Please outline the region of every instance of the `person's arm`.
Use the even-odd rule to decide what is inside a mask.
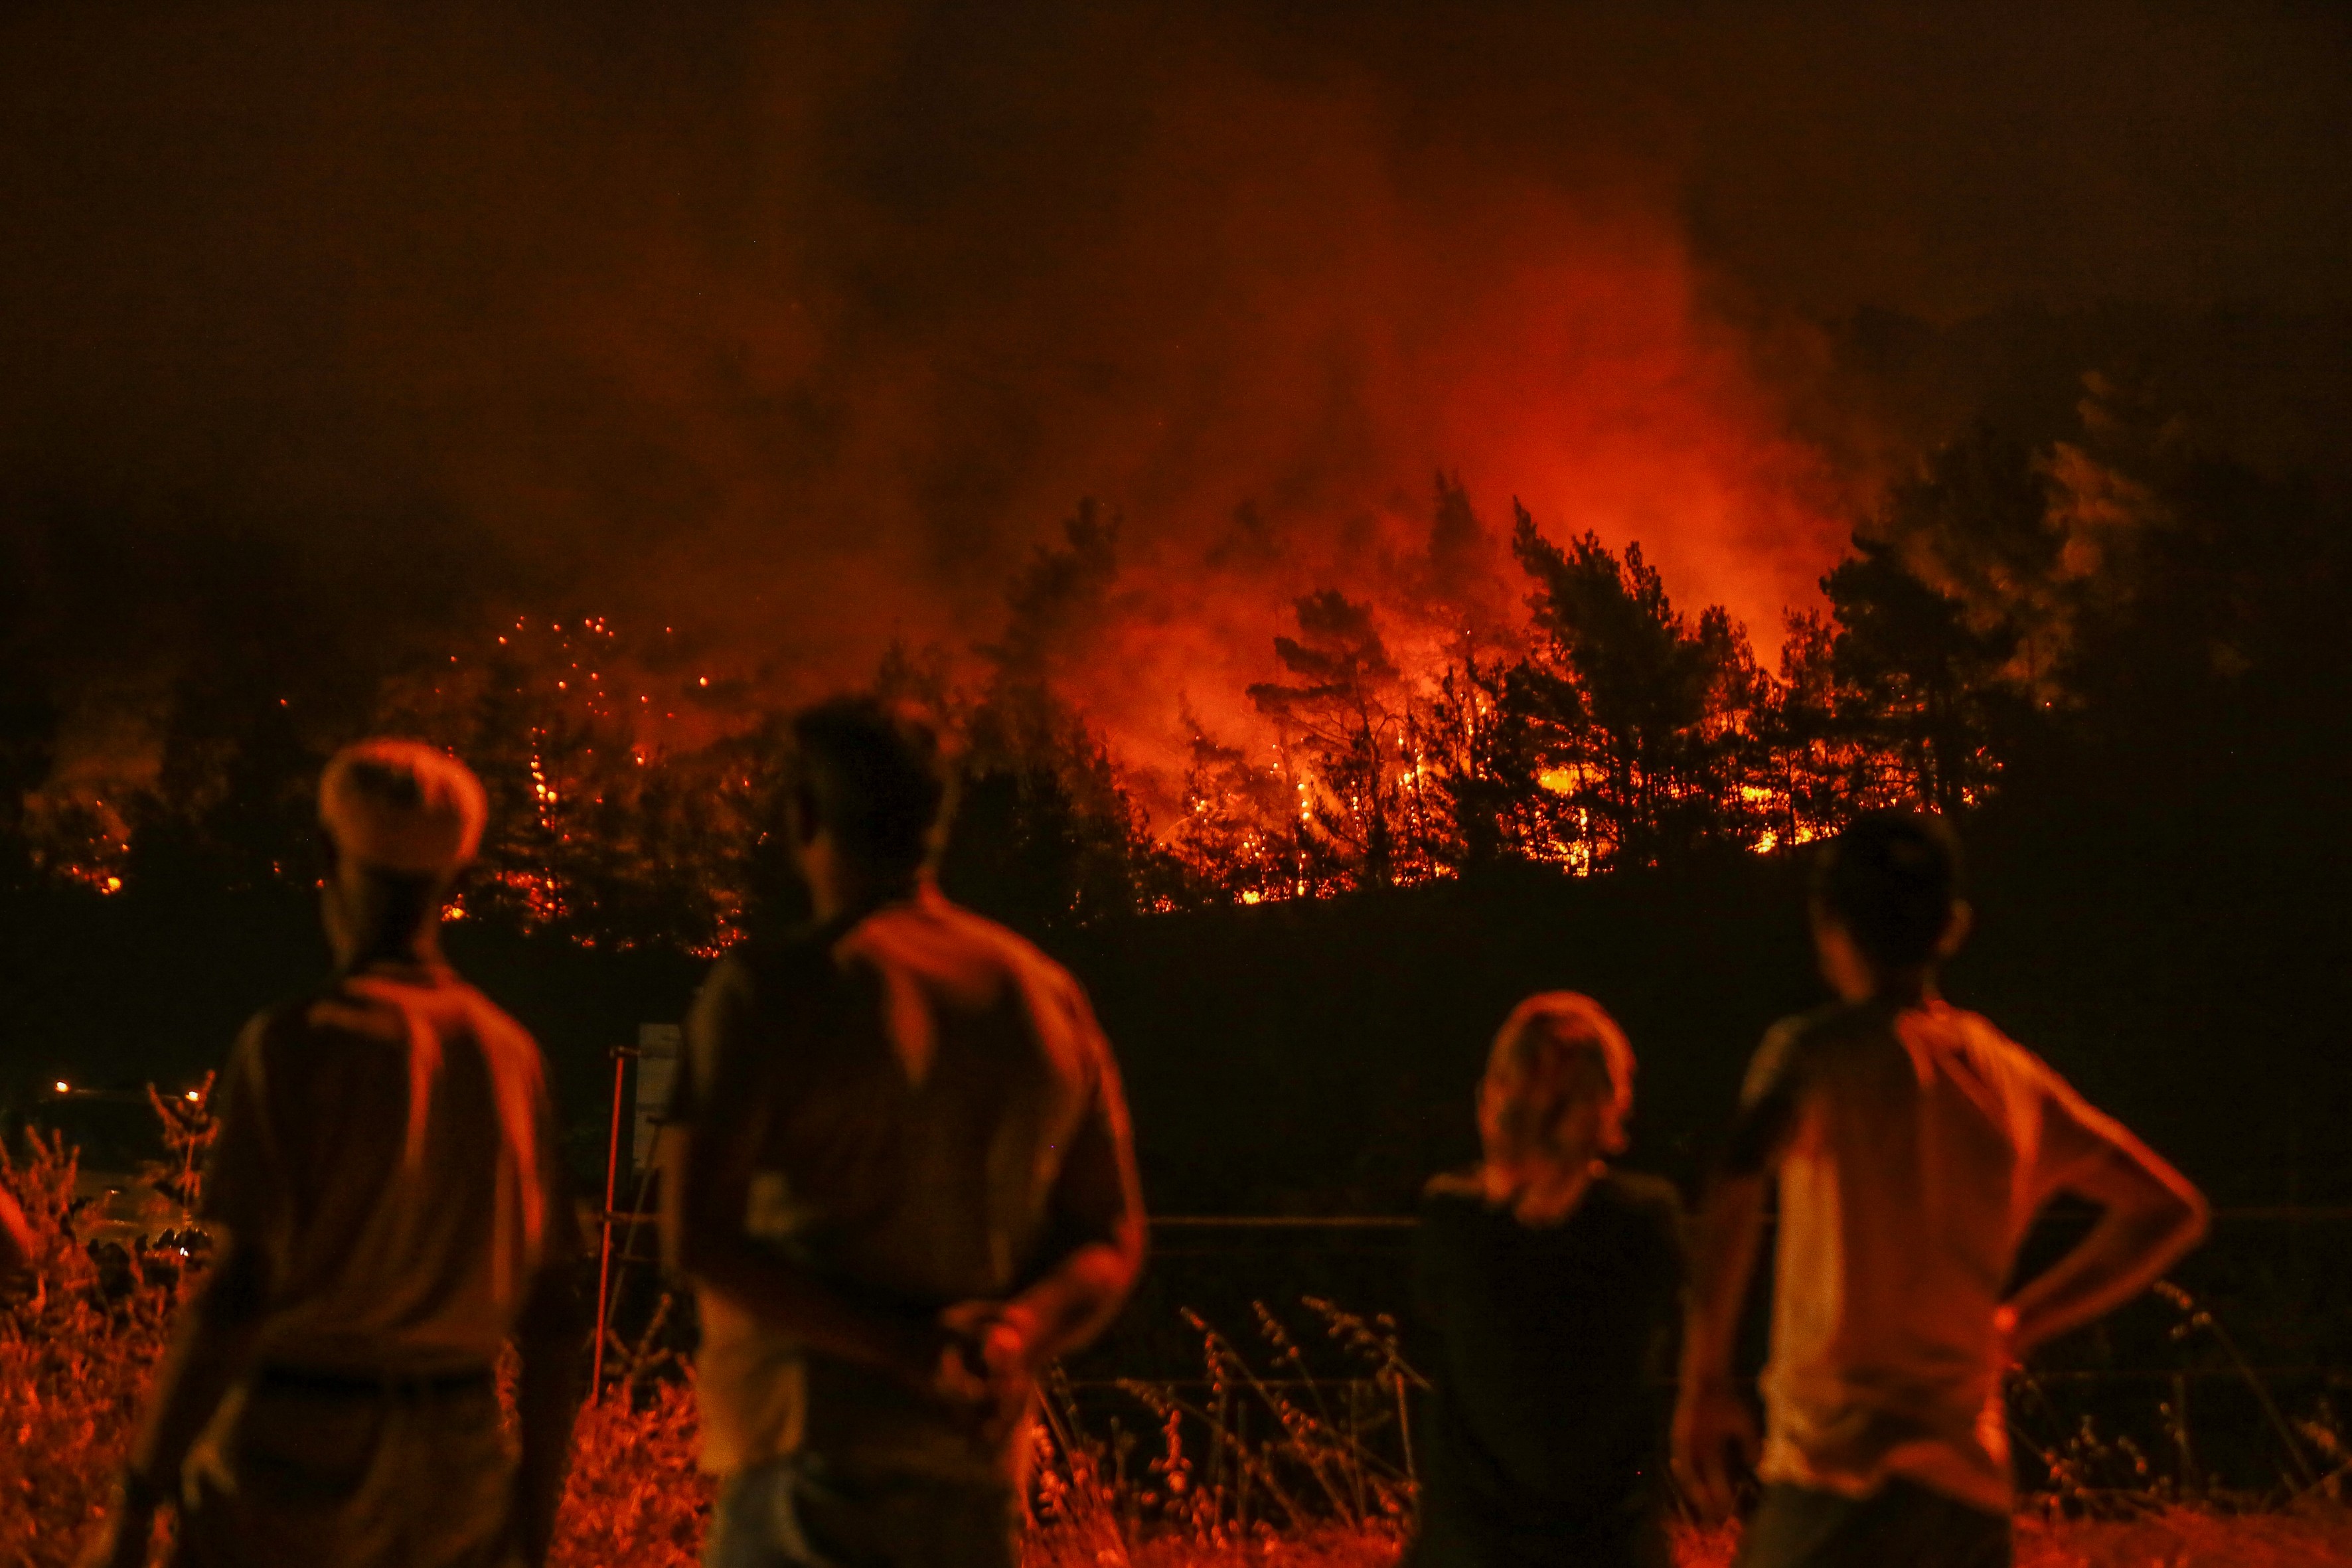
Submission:
[[[148,1414],[135,1440],[111,1506],[82,1560],[90,1568],[142,1568],[158,1506],[173,1497],[184,1461],[231,1387],[247,1370],[264,1319],[268,1264],[258,1247],[233,1235],[216,1240],[213,1268],[193,1300],[183,1308],[151,1394]]]
[[[1146,1251],[1146,1224],[1130,1152],[1104,1148],[1084,1134],[1072,1154],[1078,1170],[1065,1166],[1062,1194],[1076,1204],[1108,1212],[1074,1230],[1063,1231],[1070,1243],[1034,1282],[1007,1300],[959,1303],[942,1313],[942,1322],[952,1331],[980,1340],[991,1359],[1010,1361],[1024,1377],[1034,1379],[1053,1361],[1092,1342],[1106,1329],[1128,1299],[1139,1274]]]
[[[1674,1470],[1692,1501],[1704,1514],[1727,1515],[1736,1505],[1739,1468],[1754,1466],[1761,1446],[1754,1416],[1734,1379],[1734,1358],[1740,1321],[1759,1247],[1768,1184],[1796,1123],[1800,1089],[1789,1035],[1776,1031],[1760,1050],[1726,1156],[1709,1187],[1696,1221],[1672,1443]]]
[[[2105,1315],[2145,1289],[2202,1239],[2210,1219],[2207,1201],[2185,1177],[2117,1122],[2090,1109],[2053,1076],[2055,1092],[2045,1120],[2044,1141],[2056,1171],[2047,1184],[2100,1205],[2102,1216],[2076,1246],[2025,1285],[2000,1309],[1999,1322],[2012,1359],[2021,1358],[2043,1343]]]
[[[742,1138],[730,1135],[730,1117],[740,1111],[741,1086],[720,1080],[747,1027],[751,1011],[749,978],[738,963],[724,960],[711,973],[688,1016],[669,1118],[661,1133],[661,1230],[666,1265],[812,1351],[882,1372],[918,1390],[938,1392],[943,1365],[956,1362],[951,1336],[937,1324],[866,1307],[774,1250],[752,1241],[746,1229],[751,1173]]]
[[[0,1188],[0,1282],[29,1270],[33,1261],[36,1243],[20,1206],[5,1188]]]
[[[743,1226],[749,1197],[749,1175],[692,1125],[672,1124],[663,1131],[662,1226],[666,1262],[671,1269],[723,1296],[759,1321],[793,1338],[810,1351],[880,1371],[926,1393],[935,1390],[942,1358],[951,1352],[950,1335],[916,1318],[876,1310],[852,1300],[810,1271],[751,1239]]]
[[[1675,1470],[1695,1505],[1708,1515],[1728,1514],[1736,1503],[1736,1462],[1753,1467],[1760,1446],[1754,1417],[1734,1380],[1733,1359],[1739,1321],[1752,1276],[1760,1237],[1767,1178],[1762,1171],[1724,1175],[1712,1184],[1698,1217],[1672,1437]]]
[[[1076,1005],[1095,1055],[1096,1073],[1087,1112],[1076,1130],[1052,1193],[1050,1231],[1058,1247],[1030,1283],[1002,1305],[995,1317],[1021,1336],[1025,1364],[1033,1373],[1054,1360],[1089,1342],[1108,1326],[1132,1290],[1145,1260],[1148,1228],[1127,1110],[1115,1064],[1082,1000]]]
[[[546,1560],[562,1497],[572,1436],[581,1401],[580,1351],[586,1335],[571,1272],[574,1256],[551,1257],[537,1276],[514,1334],[519,1363],[516,1400],[520,1443],[511,1516],[516,1545],[525,1568],[539,1568]]]
[[[941,1312],[940,1325],[977,1351],[992,1411],[983,1424],[983,1433],[995,1437],[1025,1416],[1036,1382],[1052,1361],[1091,1342],[1109,1324],[1134,1289],[1147,1250],[1147,1224],[1124,1098],[1115,1063],[1082,995],[1073,1000],[1073,1013],[1093,1055],[1093,1080],[1088,1100],[1052,1190],[1047,1252],[1034,1279],[1005,1300],[961,1302]]]

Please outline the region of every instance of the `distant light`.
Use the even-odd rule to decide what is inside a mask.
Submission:
[[[184,1098],[192,1102],[199,1100],[200,1097],[199,1091],[194,1089],[186,1090]]]
[[[703,677],[699,679],[699,685],[707,688],[709,683],[708,677]]]
[[[54,1086],[57,1092],[61,1094],[69,1092],[69,1084],[64,1080],[58,1080]]]

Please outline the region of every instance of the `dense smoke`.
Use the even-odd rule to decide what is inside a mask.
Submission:
[[[8,610],[69,708],[67,754],[136,752],[173,682],[229,629],[294,684],[320,645],[383,668],[442,644],[471,649],[518,612],[656,626],[772,695],[866,677],[894,642],[965,661],[1007,637],[1006,594],[1086,497],[1099,504],[1101,569],[1020,628],[1034,665],[1140,771],[1165,770],[1194,721],[1238,738],[1300,595],[1332,588],[1371,605],[1399,648],[1445,636],[1480,595],[1518,610],[1504,541],[1514,496],[1549,534],[1640,542],[1681,605],[1725,605],[1767,657],[1882,485],[2004,391],[2065,402],[2091,354],[2250,298],[2315,329],[2221,331],[2224,359],[2341,340],[2346,29],[2326,16],[2137,24],[2098,6],[1989,26],[1920,22],[1901,9],[1587,7],[1308,7],[1276,24],[1244,7],[250,7],[184,14],[24,6],[1,24],[0,494],[22,589]],[[2071,345],[2025,367],[1976,321],[2022,298],[2068,315],[2037,341]],[[1442,473],[1482,520],[1432,552]]]

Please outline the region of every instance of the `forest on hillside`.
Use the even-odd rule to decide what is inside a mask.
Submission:
[[[1460,877],[1518,862],[1579,877],[1804,844],[1864,808],[1900,802],[1962,813],[2000,795],[2066,789],[2158,803],[2216,765],[2259,767],[2341,721],[2347,661],[2334,611],[2347,549],[2341,516],[2316,489],[2215,453],[2094,376],[2071,438],[2033,445],[1979,424],[1891,487],[1822,583],[1825,609],[1790,613],[1773,662],[1722,607],[1682,605],[1638,543],[1481,515],[1458,482],[1438,475],[1425,525],[1386,603],[1318,587],[1267,629],[1276,675],[1242,693],[1261,735],[1219,734],[1195,721],[1181,776],[1143,786],[1100,722],[1057,691],[1045,650],[1057,625],[1116,592],[1123,567],[1117,516],[1084,502],[1006,590],[1002,633],[971,655],[895,645],[872,685],[937,713],[967,759],[947,881],[976,904],[1041,932],[1172,910],[1318,897]],[[770,839],[784,707],[756,680],[676,652],[667,631],[517,614],[448,655],[339,649],[330,605],[303,600],[285,563],[257,544],[216,577],[237,582],[205,641],[147,711],[156,756],[138,776],[110,781],[60,766],[69,738],[26,603],[39,572],[18,571],[0,662],[0,879],[13,894],[180,899],[310,879],[312,781],[331,747],[369,730],[416,733],[453,747],[480,771],[494,798],[491,836],[458,906],[465,918],[557,933],[591,947],[716,952],[763,910],[791,910],[795,894]]]

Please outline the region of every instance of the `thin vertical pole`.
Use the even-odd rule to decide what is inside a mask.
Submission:
[[[600,1401],[603,1388],[602,1371],[607,1336],[613,1237],[613,1207],[615,1197],[618,1151],[622,1118],[625,1054],[616,1050],[614,1054],[614,1073],[606,1179],[602,1213],[598,1299],[594,1344],[593,1349],[591,1402]]]

